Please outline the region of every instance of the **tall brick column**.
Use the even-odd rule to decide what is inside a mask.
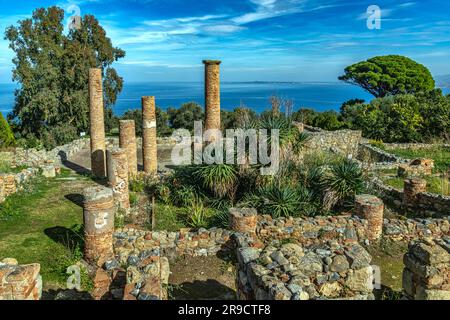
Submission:
[[[384,212],[384,204],[382,200],[374,196],[370,195],[357,195],[355,202],[355,210],[357,215],[364,219],[368,220],[367,237],[370,240],[377,240],[381,237],[382,233]]]
[[[115,210],[113,193],[112,189],[99,186],[95,187],[91,187],[84,190],[84,205],[85,245],[85,253],[84,251],[85,260],[100,267],[113,256],[113,243],[114,221]]]
[[[126,150],[128,161],[128,172],[131,177],[135,176],[138,172],[137,157],[137,150],[136,137],[135,122],[132,120],[121,120],[119,123],[120,131],[119,144],[120,148]]]
[[[157,174],[157,143],[156,112],[155,97],[151,96],[147,97],[142,97],[143,130],[143,139],[142,143],[143,153],[143,158],[144,170],[146,174]]]
[[[407,207],[415,204],[417,200],[417,195],[422,192],[426,192],[426,188],[427,184],[426,180],[421,179],[417,178],[411,178],[413,179],[408,179],[404,180],[403,202],[403,205]]]
[[[209,60],[202,61],[205,65],[205,117],[206,115],[205,124],[205,130],[214,129],[221,129],[220,98],[220,67],[221,61]]]
[[[118,207],[127,210],[130,208],[129,191],[129,177],[128,162],[127,149],[115,148],[107,151],[108,175],[108,179],[109,187],[112,188],[115,200]]]
[[[100,69],[93,68],[89,70],[89,85],[90,107],[90,130],[91,152],[91,170],[93,174],[98,177],[105,177],[106,173],[106,163],[105,154],[106,150],[105,143],[104,108],[103,101],[102,76],[102,70]]]

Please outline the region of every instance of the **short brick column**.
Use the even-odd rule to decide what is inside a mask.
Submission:
[[[368,220],[367,237],[370,240],[377,240],[381,237],[382,233],[384,214],[384,204],[382,200],[374,196],[370,195],[357,195],[355,201],[355,211],[357,215],[364,219]]]
[[[113,256],[113,243],[114,221],[115,210],[113,193],[112,189],[99,186],[97,187],[91,187],[84,190],[84,215],[85,237],[85,260],[92,264],[100,267],[109,259]]]
[[[108,175],[108,179],[109,187],[112,188],[116,204],[120,208],[127,210],[130,208],[129,191],[129,177],[128,162],[127,149],[115,148],[107,151]]]
[[[220,67],[221,61],[209,60],[203,61],[205,68],[205,130],[216,129],[221,130],[221,108],[220,85]]]
[[[126,150],[128,161],[128,172],[131,177],[136,176],[138,172],[137,157],[136,131],[135,126],[135,122],[132,120],[121,120],[119,123],[120,131],[119,144],[120,148]]]
[[[89,85],[90,107],[90,130],[91,152],[91,170],[94,176],[101,177],[106,177],[106,160],[105,154],[106,150],[105,137],[104,113],[102,80],[102,69],[89,69]]]
[[[404,180],[403,200],[403,204],[405,207],[414,206],[417,200],[417,196],[419,193],[426,192],[426,188],[427,184],[426,180],[421,179],[417,178],[411,178],[413,179],[408,179]]]
[[[143,130],[143,142],[142,140],[143,155],[144,173],[151,175],[157,173],[157,133],[156,112],[155,97],[151,96],[147,97],[142,97]]]
[[[256,234],[257,218],[257,210],[253,208],[231,208],[229,211],[229,226],[232,231],[249,234],[252,235]]]

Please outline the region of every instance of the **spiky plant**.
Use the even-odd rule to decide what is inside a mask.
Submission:
[[[361,169],[357,163],[350,160],[346,160],[341,163],[331,166],[331,173],[328,179],[327,183],[330,190],[333,191],[338,198],[340,203],[353,198],[356,194],[361,193],[364,187],[364,182]]]
[[[188,223],[191,227],[196,228],[204,228],[208,226],[208,215],[203,201],[199,196],[195,196],[192,200],[191,202],[191,206],[189,207],[188,218]]]
[[[259,212],[264,214],[268,214],[275,218],[283,217],[294,216],[298,214],[297,210],[299,205],[299,197],[295,189],[290,187],[277,184],[273,184],[259,191],[259,195],[261,198],[259,206]]]
[[[196,195],[196,192],[193,186],[186,186],[184,185],[177,188],[172,192],[172,202],[176,205],[183,207],[184,206],[189,206],[192,202]]]
[[[214,164],[202,166],[197,170],[195,174],[202,182],[203,186],[211,191],[215,196],[219,198],[224,198],[226,195],[229,199],[233,199],[236,191],[237,175],[237,171],[234,166],[226,164]]]

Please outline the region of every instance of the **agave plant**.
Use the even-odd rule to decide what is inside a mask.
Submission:
[[[199,196],[195,196],[193,200],[191,201],[191,205],[189,208],[190,212],[188,214],[188,223],[191,227],[196,228],[203,228],[208,226],[208,219],[209,217],[205,207],[203,201]]]
[[[336,165],[333,165],[331,169],[331,175],[329,176],[327,181],[329,189],[334,193],[341,203],[349,199],[354,197],[356,194],[361,193],[364,187],[364,181],[362,175],[362,171],[357,163],[349,160],[346,160],[341,163]]]
[[[215,196],[219,198],[223,198],[227,196],[231,199],[233,199],[236,191],[237,177],[237,171],[234,166],[226,164],[215,164],[202,166],[195,173],[197,177],[199,177],[202,182],[204,187],[209,189]]]

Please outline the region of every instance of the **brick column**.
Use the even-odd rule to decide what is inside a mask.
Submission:
[[[93,68],[89,70],[89,85],[90,107],[90,129],[91,151],[91,170],[93,174],[98,177],[106,177],[106,166],[105,151],[106,151],[105,142],[104,107],[103,102],[102,75],[102,70]]]
[[[151,96],[149,97],[142,97],[143,130],[143,139],[142,143],[143,153],[143,158],[144,170],[146,174],[157,174],[157,143],[156,112],[155,97]]]
[[[229,211],[229,220],[230,228],[232,231],[249,234],[253,235],[256,234],[257,217],[257,213],[256,209],[252,208],[231,208]]]
[[[377,240],[381,237],[382,233],[383,224],[384,208],[384,204],[382,200],[374,196],[370,195],[357,195],[355,202],[355,210],[357,215],[364,219],[368,220],[367,237],[370,240]]]
[[[426,180],[421,179],[417,178],[411,178],[413,179],[408,179],[404,180],[403,201],[403,205],[406,206],[411,206],[415,204],[417,199],[417,194],[422,192],[426,192],[426,187],[427,183]]]
[[[119,123],[120,131],[119,144],[120,148],[126,150],[128,161],[128,172],[131,177],[135,176],[138,172],[137,161],[137,150],[136,137],[135,122],[132,120],[121,120]]]
[[[84,190],[84,214],[85,236],[85,260],[100,267],[109,259],[113,256],[114,210],[114,199],[112,189],[99,186],[97,187],[91,187]]]
[[[115,148],[107,151],[108,175],[108,179],[109,187],[112,188],[116,204],[120,208],[127,210],[130,208],[129,193],[129,176],[128,163],[127,150],[119,148]]]
[[[205,64],[205,129],[205,130],[214,129],[221,129],[220,98],[220,67],[221,61],[206,60],[202,62]]]

